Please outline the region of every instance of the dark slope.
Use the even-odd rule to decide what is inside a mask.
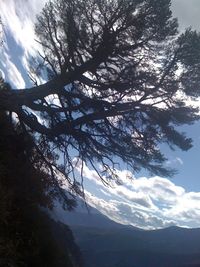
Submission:
[[[109,229],[90,228],[74,226],[73,230],[76,240],[80,247],[88,267],[185,267],[200,266],[200,229],[194,229],[170,228],[154,231],[140,231],[132,229]]]
[[[50,207],[53,200],[47,192],[51,185],[48,178],[49,176],[38,167],[34,166],[30,159],[34,159],[36,164],[40,165],[39,158],[32,146],[32,137],[25,135],[20,128],[12,124],[10,119],[4,112],[0,112],[0,267],[78,267],[82,266],[80,252],[74,241],[72,233],[67,226],[56,222],[49,218],[40,207]]]
[[[79,201],[78,209],[74,212],[66,212],[57,207],[57,218],[66,223],[69,224],[74,234],[76,241],[80,248],[84,258],[87,267],[200,267],[200,229],[189,229],[174,227],[151,231],[146,231],[136,228],[119,224],[111,220],[92,207],[89,207],[90,214],[85,208],[83,204]]]

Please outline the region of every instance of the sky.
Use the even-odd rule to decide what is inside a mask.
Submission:
[[[146,229],[154,229],[176,225],[184,227],[200,227],[200,126],[200,122],[197,122],[193,125],[181,127],[181,130],[186,132],[188,136],[193,139],[193,148],[187,152],[183,152],[179,150],[171,151],[165,146],[160,147],[168,158],[167,165],[177,169],[178,173],[173,178],[155,177],[151,177],[143,171],[138,174],[134,174],[126,170],[126,165],[122,170],[118,170],[121,186],[113,182],[109,188],[103,185],[94,171],[85,166],[84,170],[85,182],[85,190],[87,199],[90,204],[112,219],[125,224],[129,224]],[[36,37],[34,34],[34,23],[37,15],[44,5],[45,0],[0,0],[1,19],[3,23],[3,36],[4,42],[0,49],[0,68],[3,76],[12,84],[13,88],[23,88],[31,85],[27,72],[30,58],[38,55],[39,46],[35,41]],[[200,30],[199,14],[200,14],[200,0],[172,0],[172,7],[173,15],[178,18],[181,31],[191,26],[195,29]]]

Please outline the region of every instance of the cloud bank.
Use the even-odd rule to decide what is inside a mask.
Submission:
[[[183,227],[200,227],[200,192],[188,192],[182,187],[177,185],[171,180],[156,176],[148,178],[146,177],[135,178],[128,170],[118,171],[119,181],[117,182],[112,181],[111,186],[107,186],[100,182],[100,178],[95,173],[86,166],[84,166],[83,174],[86,180],[86,198],[90,205],[96,208],[112,219],[123,224],[127,224],[146,229],[156,229],[175,225]],[[94,189],[98,190],[98,194],[93,195]]]

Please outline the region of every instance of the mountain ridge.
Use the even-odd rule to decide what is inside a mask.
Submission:
[[[54,219],[59,220],[64,223],[69,225],[74,235],[76,242],[80,248],[86,265],[88,267],[173,267],[200,267],[200,228],[184,228],[176,226],[171,226],[163,229],[147,230],[134,227],[130,225],[123,225],[113,221],[94,208],[89,206],[89,214],[86,208],[82,209],[82,204],[81,200],[78,200],[78,209],[73,212],[67,212],[57,205],[54,211]]]

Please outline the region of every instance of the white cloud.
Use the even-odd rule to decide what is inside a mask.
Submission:
[[[1,68],[0,71],[0,78],[6,79],[5,78],[5,74],[3,70]]]
[[[99,190],[106,196],[111,197],[111,194],[106,191],[102,189]]]
[[[0,50],[1,62],[2,66],[6,64],[6,68],[5,69],[7,73],[6,78],[8,80],[17,88],[23,88],[25,84],[22,76],[19,72],[23,70],[21,69],[27,70],[29,63],[30,58],[38,56],[38,50],[41,50],[41,48],[37,42],[35,41],[36,37],[34,31],[34,24],[36,20],[36,15],[40,12],[46,1],[47,0],[17,0],[19,1],[11,0],[0,0],[0,6],[1,14],[0,14],[3,25],[3,30],[4,32],[3,37],[4,41],[3,45]],[[13,60],[12,56],[17,57],[21,62],[21,67],[20,71]],[[16,47],[21,51],[20,55],[16,53]],[[12,42],[16,42],[16,46]],[[29,76],[26,75],[25,79]],[[6,59],[6,62],[3,60]]]
[[[34,24],[36,19],[36,15],[40,12],[46,1],[44,0],[33,0],[29,1],[25,0],[17,0],[19,1],[11,0],[2,0],[0,3],[1,17],[3,24],[4,30],[9,30],[12,36],[21,47],[24,48],[26,54],[35,53],[37,44],[34,40],[35,38],[34,28]]]
[[[177,162],[181,165],[183,165],[184,164],[182,159],[180,157],[176,157]]]
[[[91,169],[89,169],[89,168],[85,163],[78,159],[78,161],[77,162],[77,158],[74,159],[74,164],[78,172],[80,173],[82,172],[83,177],[88,177],[86,178],[92,181],[99,186],[103,186],[103,183],[107,183],[107,182],[106,178],[102,176],[102,179],[100,177],[96,171]],[[112,186],[112,183],[110,183],[110,186]],[[103,182],[102,180],[103,179]]]
[[[96,186],[97,184],[102,197],[98,198],[90,193],[93,191],[87,192],[87,197],[89,204],[98,209],[104,214],[116,221],[125,224],[129,224],[146,229],[153,229],[165,227],[173,225],[192,227],[200,227],[200,192],[188,192],[182,187],[177,185],[171,180],[157,176],[148,178],[146,177],[134,178],[130,172],[125,170],[121,171],[117,170],[119,177],[120,185],[113,182],[111,187],[107,187],[101,183],[100,179],[95,172],[84,165],[83,175],[88,178]]]
[[[152,208],[152,209],[156,208],[152,202],[151,198],[148,195],[141,191],[136,192],[127,188],[126,186],[117,186],[114,188],[108,188],[107,190],[113,195],[120,196],[122,199],[130,202],[143,207],[146,208]]]
[[[18,88],[24,88],[25,86],[25,82],[20,72],[17,68],[15,64],[13,63],[8,55],[9,54],[4,54],[4,58],[5,60],[3,64],[5,64],[7,71],[9,77],[7,77],[11,82],[12,80],[12,84],[13,84]]]
[[[179,157],[176,157],[176,158],[169,160],[165,163],[168,165],[174,165],[172,166],[176,165],[174,166],[179,165],[183,165],[184,164],[183,160]]]

